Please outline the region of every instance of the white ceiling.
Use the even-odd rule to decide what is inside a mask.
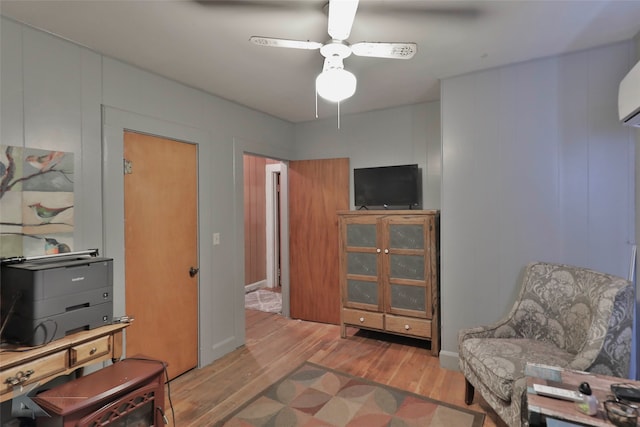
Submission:
[[[328,40],[325,0],[136,0],[0,0],[0,11],[3,15],[58,35],[109,56],[293,123],[315,119],[314,82],[323,65],[323,58],[318,51],[262,47],[249,43],[248,38],[253,35],[324,42]],[[409,41],[418,43],[418,52],[412,60],[396,60],[350,56],[344,66],[358,77],[357,93],[341,105],[342,113],[361,112],[440,99],[439,79],[506,64],[598,46],[631,38],[640,32],[640,0],[589,1],[585,0],[503,0],[499,1],[361,0],[349,41]],[[319,117],[336,116],[335,105],[319,99]]]

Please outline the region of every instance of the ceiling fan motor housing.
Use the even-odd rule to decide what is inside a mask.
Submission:
[[[351,48],[346,42],[339,40],[332,39],[320,48],[320,53],[326,58],[334,58],[336,57],[342,59],[346,58],[351,55]]]

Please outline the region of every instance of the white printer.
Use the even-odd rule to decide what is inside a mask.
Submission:
[[[113,322],[113,259],[97,257],[97,249],[89,257],[83,252],[28,258],[13,258],[2,262],[0,274],[0,311],[3,341],[21,345],[32,346],[46,344],[54,340],[78,331],[92,329]]]

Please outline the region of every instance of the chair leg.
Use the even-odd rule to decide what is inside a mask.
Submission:
[[[474,387],[466,378],[465,380],[465,402],[467,405],[471,405],[473,401],[474,395]]]

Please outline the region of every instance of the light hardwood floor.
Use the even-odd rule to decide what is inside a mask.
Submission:
[[[202,369],[192,370],[170,382],[171,399],[174,407],[177,426],[208,426],[223,418],[244,402],[307,360],[314,363],[456,405],[464,406],[464,378],[461,373],[440,368],[438,359],[432,356],[424,342],[349,328],[347,339],[340,339],[340,326],[288,319],[278,315],[246,309],[246,345],[227,355]],[[469,408],[486,414],[484,427],[505,427],[505,425],[477,393],[474,402]],[[171,421],[171,413],[167,406],[166,411]]]

